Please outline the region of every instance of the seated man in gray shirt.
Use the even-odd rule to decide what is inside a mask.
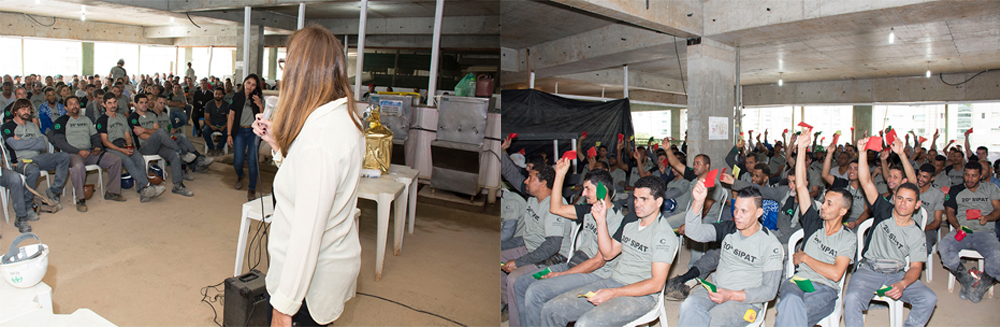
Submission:
[[[29,187],[36,186],[40,170],[55,170],[55,175],[50,186],[46,190],[47,197],[56,202],[57,209],[61,210],[61,206],[58,202],[68,174],[70,159],[69,155],[65,153],[45,153],[48,149],[48,142],[37,126],[30,119],[32,114],[31,103],[25,99],[20,99],[15,101],[12,109],[13,119],[1,126],[5,146],[11,150],[9,154],[16,170],[26,176],[25,184]]]
[[[193,180],[193,178],[182,171],[181,160],[178,154],[180,151],[178,145],[156,124],[156,115],[147,111],[147,97],[143,95],[135,95],[136,111],[129,116],[128,123],[139,146],[138,151],[144,155],[158,155],[169,162],[172,169],[171,179],[174,185],[171,192],[185,196],[193,196],[193,192],[187,190],[183,183],[184,180]]]
[[[721,241],[721,253],[715,280],[716,291],[710,293],[705,287],[695,288],[680,305],[679,326],[723,326],[750,323],[758,315],[764,314],[766,303],[774,298],[781,278],[784,253],[780,243],[774,235],[762,226],[759,219],[763,215],[762,196],[756,188],[744,188],[737,193],[734,220],[711,224],[703,224],[700,210],[688,210],[686,220],[686,236],[696,241],[703,242]],[[699,179],[694,189],[694,200],[691,207],[701,207],[708,193],[703,180]]]
[[[951,187],[945,203],[947,218],[953,230],[941,238],[938,250],[944,267],[951,272],[962,285],[961,299],[979,303],[986,291],[996,283],[996,277],[1000,276],[1000,244],[995,233],[995,225],[1000,215],[1000,192],[992,185],[981,182],[981,162],[973,161],[966,164],[964,168],[964,183]],[[964,267],[959,256],[959,250],[971,249],[980,253],[985,261],[985,272],[980,272],[978,278],[971,276]],[[957,237],[960,230],[966,230],[964,237]]]
[[[799,152],[796,168],[796,186],[800,208],[804,213],[801,219],[803,227],[802,249],[790,256],[796,266],[795,276],[809,280],[815,290],[806,292],[791,280],[784,281],[780,287],[775,326],[813,326],[833,312],[836,301],[840,294],[840,286],[838,282],[842,280],[850,263],[856,254],[857,236],[842,225],[843,218],[851,207],[852,201],[850,194],[841,188],[833,189],[826,193],[822,206],[822,210],[818,212],[808,192],[805,158],[810,136],[807,132],[798,142]]]
[[[193,170],[200,172],[204,172],[208,170],[208,166],[214,161],[214,159],[201,154],[192,143],[187,136],[180,132],[180,129],[173,127],[166,111],[166,98],[161,96],[154,97],[146,94],[148,100],[147,105],[147,112],[151,112],[155,115],[154,119],[157,127],[167,133],[170,137],[177,145],[180,150],[182,158],[188,166],[193,164]]]
[[[118,101],[112,93],[106,93],[101,100],[105,109],[104,113],[98,119],[95,125],[106,152],[119,157],[122,161],[122,165],[128,170],[135,182],[136,189],[140,194],[140,202],[147,202],[164,192],[165,187],[160,185],[153,185],[148,182],[144,158],[134,147],[132,133],[128,126],[127,118],[124,113],[118,113]]]
[[[121,158],[111,155],[104,155],[100,137],[93,123],[89,118],[80,115],[79,100],[76,96],[70,96],[66,98],[67,114],[60,117],[55,120],[51,138],[53,145],[61,151],[70,155],[70,176],[75,190],[77,210],[81,212],[87,212],[84,190],[83,186],[86,180],[86,165],[98,165],[108,171],[108,177],[105,187],[106,192],[103,198],[120,202],[127,200],[120,195],[121,191]]]
[[[918,280],[923,264],[926,260],[926,242],[922,228],[913,219],[914,214],[920,207],[919,189],[914,183],[906,183],[899,186],[894,194],[894,205],[879,195],[870,175],[860,173],[859,180],[865,194],[865,199],[872,214],[873,220],[871,231],[865,239],[861,249],[863,258],[858,264],[848,285],[844,299],[844,321],[847,326],[864,326],[863,314],[876,291],[884,286],[891,286],[884,296],[911,304],[912,308],[903,324],[907,326],[924,326],[932,314],[937,301],[935,293]],[[867,160],[860,160],[858,170],[868,171]],[[858,148],[862,149],[867,143],[868,137],[858,141]]]
[[[646,176],[635,183],[635,220],[622,223],[613,236],[607,232],[607,222],[605,218],[608,202],[601,201],[594,204],[591,210],[597,224],[600,256],[607,260],[618,257],[618,262],[610,277],[570,290],[545,304],[541,312],[541,326],[565,326],[568,322],[576,320],[578,326],[622,326],[650,311],[657,303],[657,297],[663,289],[669,269],[677,251],[679,240],[659,210],[663,200],[663,184],[658,177]],[[593,295],[580,298],[579,294],[589,294]]]

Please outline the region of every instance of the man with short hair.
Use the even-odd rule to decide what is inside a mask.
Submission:
[[[131,103],[132,99],[127,95],[123,94],[123,86],[121,82],[117,82],[112,86],[111,92],[115,95],[118,100],[118,112],[123,113],[130,112]]]
[[[168,94],[162,94],[167,96],[168,115],[173,129],[179,130],[186,125],[189,117],[186,112],[187,100],[182,87],[178,84],[172,84],[170,89],[173,92]]]
[[[865,194],[866,190],[862,188],[858,177],[863,175],[870,177],[869,169],[859,170],[859,162],[864,160],[866,169],[867,167],[867,159],[854,160],[841,166],[847,168],[846,173],[847,179],[835,176],[830,167],[832,155],[828,155],[824,161],[821,175],[824,181],[832,188],[843,188],[851,194],[853,199],[853,205],[848,216],[844,221],[848,224],[848,228],[854,231],[862,222],[870,217],[871,213],[864,203]],[[842,153],[841,157],[847,155]]]
[[[931,186],[936,177],[934,176],[935,170],[934,166],[930,164],[922,164],[920,168],[917,179],[920,192],[921,204],[929,216],[926,225],[924,228],[926,238],[928,255],[930,254],[939,237],[939,233],[938,229],[942,222],[942,218],[944,214],[945,193],[939,189]]]
[[[932,164],[935,169],[934,178],[931,184],[933,188],[936,188],[945,192],[952,186],[950,178],[945,170],[947,163],[948,159],[943,155],[935,155],[932,160]]]
[[[138,150],[143,155],[158,155],[169,162],[171,169],[171,176],[173,185],[172,193],[190,197],[194,194],[184,186],[183,180],[194,180],[191,176],[182,170],[179,154],[180,148],[165,131],[159,128],[156,119],[156,115],[147,111],[147,97],[143,95],[136,95],[135,100],[137,110],[128,117],[128,124],[139,145]]]
[[[199,172],[204,172],[208,170],[208,166],[215,160],[205,156],[200,153],[186,136],[177,129],[173,128],[166,112],[165,98],[156,97],[156,102],[152,102],[153,97],[146,95],[149,100],[146,107],[152,107],[152,113],[156,115],[154,119],[158,128],[164,131],[168,135],[181,151],[181,155],[186,165],[192,165],[192,170]],[[147,108],[147,112],[151,111]]]
[[[947,219],[953,230],[941,238],[938,248],[943,266],[963,285],[959,297],[964,300],[968,299],[974,303],[980,302],[986,291],[996,283],[996,277],[1000,276],[1000,243],[995,234],[995,223],[1000,217],[1000,189],[981,183],[981,174],[983,170],[979,162],[974,161],[966,164],[964,168],[964,184],[952,186],[945,201]],[[966,270],[959,256],[959,250],[970,249],[979,252],[985,260],[985,271]]]
[[[963,184],[964,182],[964,172],[963,168],[966,162],[966,158],[960,149],[956,146],[949,149],[948,154],[950,165],[943,170],[950,179],[950,187]]]
[[[31,106],[28,100],[20,99],[14,102],[12,110],[14,116],[12,120],[3,124],[1,128],[6,147],[12,151],[9,152],[10,158],[14,163],[15,170],[26,176],[25,184],[31,187],[36,185],[40,170],[55,170],[51,185],[45,190],[48,198],[56,202],[59,210],[62,206],[58,204],[60,195],[66,181],[70,160],[69,154],[63,153],[45,153],[48,149],[48,141],[36,125],[30,121],[31,113]]]
[[[85,111],[85,115],[92,120],[92,122],[96,124],[97,119],[104,114],[103,104],[102,100],[104,96],[105,92],[99,88],[92,84],[87,85],[88,93],[88,103]]]
[[[112,67],[109,74],[112,79],[113,80],[117,80],[118,78],[127,77],[127,71],[123,68],[124,64],[124,59],[119,59],[116,65]]]
[[[844,319],[847,326],[864,326],[863,311],[868,310],[868,305],[877,290],[887,286],[892,288],[884,293],[886,297],[912,304],[912,308],[903,324],[907,326],[923,326],[928,322],[938,299],[933,291],[918,280],[926,259],[926,242],[922,228],[913,219],[913,214],[920,208],[919,188],[913,183],[902,184],[894,191],[894,204],[879,195],[869,174],[859,174],[859,182],[864,190],[864,199],[871,211],[874,220],[863,246],[862,259],[848,284],[844,300]],[[860,160],[857,168],[862,171],[869,171],[867,160]],[[858,141],[858,149],[863,148],[867,144],[869,137]]]
[[[227,142],[225,135],[228,135],[226,129],[227,120],[229,109],[229,103],[224,101],[225,91],[220,85],[214,89],[214,98],[205,104],[204,111],[205,125],[202,131],[208,150],[208,156],[217,156],[222,155]],[[218,142],[213,142],[212,135],[216,131],[223,135]]]
[[[193,81],[196,80],[195,70],[192,68],[192,64],[193,63],[189,62],[187,64],[188,69],[186,71],[185,77],[188,78],[189,78]]]
[[[812,291],[803,290],[793,280],[785,280],[780,287],[775,326],[813,326],[833,312],[841,287],[838,283],[845,276],[847,268],[855,256],[857,247],[857,236],[842,225],[843,218],[851,208],[853,199],[850,194],[841,188],[833,189],[826,193],[821,206],[822,210],[818,211],[808,193],[806,178],[805,158],[810,136],[807,132],[798,143],[798,154],[794,187],[797,189],[799,208],[803,213],[801,220],[803,227],[803,249],[789,256],[795,265],[795,276],[809,280],[813,287]]]
[[[38,108],[38,116],[41,123],[40,128],[42,134],[47,134],[48,131],[52,129],[54,121],[59,117],[66,114],[66,111],[64,105],[57,102],[57,98],[55,90],[48,86],[44,91],[46,102],[42,103]]]
[[[206,105],[214,99],[214,92],[209,84],[207,79],[203,78],[197,91],[195,91],[193,97],[194,103],[193,107],[192,122],[195,136],[199,136],[202,132],[201,124],[199,122],[200,118],[204,116],[204,110]],[[208,124],[207,119],[204,123]]]
[[[12,103],[17,99],[13,92],[13,83],[5,81],[0,88],[2,88],[2,95],[0,95],[0,108],[5,108],[8,104]]]
[[[105,111],[97,120],[96,129],[100,136],[106,152],[118,156],[121,160],[123,165],[129,172],[135,182],[136,191],[140,194],[140,203],[147,202],[165,192],[165,187],[160,185],[153,185],[148,182],[146,166],[142,154],[134,149],[132,132],[128,125],[128,120],[124,113],[118,113],[118,99],[113,93],[106,93],[102,99]]]
[[[541,312],[543,326],[564,326],[570,321],[576,321],[578,326],[621,326],[640,317],[657,305],[657,297],[662,290],[680,241],[659,211],[663,201],[664,186],[659,178],[647,176],[636,182],[633,220],[623,222],[613,235],[608,232],[606,216],[609,203],[602,201],[595,203],[591,210],[597,224],[598,243],[601,257],[606,260],[617,258],[618,262],[609,277],[566,292],[545,304]],[[578,294],[588,294],[593,291],[593,296],[579,297]]]
[[[66,99],[67,107],[67,114],[56,119],[51,137],[52,142],[57,149],[70,155],[69,175],[75,190],[77,211],[84,212],[88,211],[83,187],[85,183],[87,165],[98,165],[108,171],[108,179],[105,185],[104,199],[122,202],[126,200],[121,194],[121,185],[120,180],[122,163],[121,158],[111,155],[104,155],[100,137],[92,121],[88,118],[80,115],[79,108],[79,99],[75,96],[70,96]]]

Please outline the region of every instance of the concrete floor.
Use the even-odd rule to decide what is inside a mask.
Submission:
[[[88,308],[119,326],[214,326],[212,309],[200,300],[202,287],[219,283],[232,275],[242,202],[246,201],[246,192],[232,189],[235,179],[230,156],[218,158],[207,174],[194,173],[196,180],[184,183],[196,194],[192,199],[167,193],[148,203],[141,203],[133,188],[124,192],[129,201],[123,203],[105,201],[97,194],[89,203],[89,213],[78,213],[69,199],[63,199],[63,210],[55,214],[41,214],[41,220],[31,224],[34,231],[51,248],[49,269],[43,281],[53,288],[54,313],[71,313],[79,308]],[[391,237],[388,246],[382,281],[374,282],[376,211],[374,202],[361,200],[360,238],[362,246],[362,264],[357,291],[394,300],[418,309],[438,314],[470,326],[498,325],[500,321],[496,311],[499,294],[494,282],[499,278],[494,256],[499,252],[499,214],[479,214],[418,202],[415,234],[406,234],[400,256],[393,256]],[[378,299],[359,295],[347,302],[345,311],[334,325],[454,325],[445,320]],[[0,221],[3,237],[0,241],[0,250],[6,251],[18,231],[12,224]],[[274,175],[272,169],[263,172],[264,188],[269,190]],[[247,265],[253,265],[256,245],[248,248]],[[222,306],[217,303],[218,321],[222,322]],[[257,269],[266,272],[267,264],[264,260]],[[91,174],[88,183],[96,183],[96,174]]]

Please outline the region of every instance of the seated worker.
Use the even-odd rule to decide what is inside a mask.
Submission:
[[[603,201],[595,203],[592,207],[592,214],[597,224],[600,257],[606,260],[620,257],[610,277],[568,291],[546,303],[542,309],[541,326],[563,326],[572,321],[576,321],[576,326],[621,326],[647,313],[657,305],[657,297],[662,290],[680,241],[659,211],[663,201],[663,184],[657,177],[645,177],[636,182],[634,209],[637,220],[623,222],[613,235],[608,232],[606,216],[608,208]],[[592,297],[579,297],[578,294],[587,294],[594,292]]]
[[[172,193],[190,197],[195,194],[186,188],[183,183],[184,180],[194,180],[191,176],[182,170],[180,158],[178,154],[180,150],[178,146],[165,131],[160,129],[156,121],[156,115],[147,111],[147,102],[148,98],[144,95],[135,95],[135,101],[136,111],[131,114],[128,120],[128,124],[132,131],[136,141],[139,145],[138,150],[143,155],[158,155],[168,161],[172,169],[171,175],[173,186]]]
[[[758,221],[763,213],[761,193],[754,188],[745,188],[737,193],[735,220],[703,225],[700,210],[688,210],[686,218],[686,236],[696,241],[703,242],[721,241],[721,253],[715,280],[716,292],[710,292],[703,287],[696,287],[680,305],[679,326],[726,326],[751,322],[756,315],[763,314],[767,302],[775,297],[783,270],[784,252],[779,241]],[[694,201],[691,207],[699,207],[705,200],[708,191],[703,181],[699,179],[694,189]]]
[[[865,161],[865,169],[859,169],[858,160],[854,160],[841,166],[841,168],[847,167],[846,172],[847,179],[836,176],[837,174],[831,172],[831,165],[832,155],[828,155],[824,161],[821,175],[823,180],[828,184],[830,188],[843,188],[851,194],[853,205],[846,220],[844,222],[848,223],[847,227],[853,231],[865,220],[871,216],[871,212],[864,204],[865,195],[866,190],[862,189],[859,180],[859,175],[864,175],[871,179],[866,159],[861,161]],[[840,135],[834,135],[834,142],[835,144]],[[842,158],[846,153],[841,153]],[[872,194],[877,196],[877,193]]]
[[[3,168],[0,177],[0,185],[10,192],[10,197],[15,214],[16,219],[14,224],[20,233],[27,233],[33,231],[28,222],[40,220],[38,214],[33,210],[31,206],[34,196],[27,188],[21,178],[21,175],[15,171]]]
[[[943,221],[945,194],[939,189],[933,187],[932,185],[936,177],[934,176],[935,170],[934,166],[930,164],[922,164],[920,168],[917,178],[922,206],[929,215],[926,226],[924,227],[927,244],[928,255],[938,240],[939,233],[938,229]]]
[[[52,129],[54,121],[59,117],[66,114],[66,110],[63,104],[57,103],[57,95],[55,89],[51,87],[44,88],[45,100],[42,104],[38,106],[38,117],[41,123],[40,128],[43,134],[47,134],[48,131]]]
[[[763,198],[762,207],[764,211],[762,215],[762,223],[768,230],[772,231],[782,244],[786,244],[788,239],[798,228],[793,228],[793,226],[798,226],[798,222],[792,222],[792,214],[787,212],[779,218],[781,208],[791,202],[795,202],[795,197],[788,201],[791,196],[792,198],[795,176],[789,175],[789,185],[767,186],[768,177],[767,172],[769,166],[759,162],[753,169],[753,175],[751,183],[735,179],[730,173],[721,174],[720,179],[722,183],[729,184],[734,193],[748,187],[752,187],[756,189],[761,193]],[[787,220],[780,225],[787,228],[779,230],[778,226],[781,219]],[[731,206],[730,211],[735,212],[735,206]],[[735,194],[730,201],[731,202],[735,200]]]
[[[106,93],[101,99],[105,112],[97,119],[96,128],[106,152],[119,157],[122,162],[122,166],[129,171],[133,179],[137,191],[140,195],[140,202],[147,202],[163,193],[166,187],[160,185],[153,185],[148,182],[145,162],[141,154],[134,149],[132,133],[128,126],[128,122],[125,114],[118,114],[118,101],[113,93]]]
[[[519,326],[518,309],[519,304],[514,295],[514,285],[519,276],[538,270],[538,268],[565,263],[569,254],[569,247],[563,247],[563,240],[569,238],[567,225],[569,222],[564,218],[549,212],[549,202],[553,200],[566,203],[564,199],[551,197],[555,174],[555,170],[551,167],[544,167],[536,171],[531,171],[529,178],[525,182],[525,186],[532,197],[528,198],[526,207],[520,219],[524,223],[523,240],[525,245],[500,252],[501,262],[505,263],[501,267],[501,300],[508,304],[509,319],[512,325]]]
[[[218,142],[213,142],[212,137],[212,132],[220,132],[223,136],[227,134],[226,127],[229,108],[229,104],[223,100],[225,95],[223,87],[217,86],[214,91],[214,96],[213,100],[207,101],[204,108],[205,125],[202,132],[203,136],[208,147],[208,156],[218,156],[222,155],[226,142],[226,138],[222,136]]]
[[[147,112],[151,111],[154,114],[155,126],[167,133],[181,151],[181,153],[186,165],[194,165],[193,170],[200,172],[204,172],[208,170],[208,166],[215,160],[201,154],[188,138],[183,134],[179,128],[173,128],[166,111],[166,98],[155,97],[155,102],[153,101],[154,97],[147,95]]]
[[[45,153],[48,149],[48,142],[37,126],[31,120],[31,102],[26,99],[20,99],[15,101],[12,109],[13,119],[0,127],[3,131],[4,144],[9,150],[10,159],[14,164],[14,170],[26,176],[25,183],[29,188],[37,185],[40,170],[55,170],[55,174],[51,184],[46,190],[47,197],[55,202],[60,211],[59,197],[67,179],[70,157],[67,153]]]
[[[936,170],[935,177],[931,187],[936,188],[945,192],[946,189],[950,189],[951,185],[951,180],[948,176],[945,170],[946,164],[948,159],[943,155],[936,155],[933,160],[932,163]]]
[[[875,291],[885,286],[893,287],[884,296],[911,304],[912,308],[903,324],[907,326],[924,326],[932,314],[937,301],[936,295],[928,287],[918,280],[923,264],[926,260],[926,242],[922,229],[913,219],[913,214],[920,208],[919,188],[912,183],[906,183],[899,186],[895,192],[894,204],[879,195],[869,174],[859,174],[859,182],[864,190],[865,198],[874,220],[868,236],[865,237],[861,262],[856,263],[857,268],[849,281],[844,300],[844,321],[847,326],[864,326],[863,310],[867,310]],[[862,171],[869,171],[867,160],[860,160],[857,168]],[[857,141],[860,150],[867,144],[868,138]]]
[[[976,303],[980,302],[986,291],[996,283],[996,277],[1000,275],[1000,243],[995,234],[996,222],[1000,216],[1000,194],[995,187],[981,183],[981,164],[975,160],[964,166],[964,184],[952,186],[944,204],[949,224],[953,230],[941,238],[938,249],[943,265],[962,285],[960,298]],[[977,272],[978,278],[972,276],[965,268],[959,256],[959,250],[971,249],[980,253],[985,261],[985,272]],[[965,229],[970,230],[960,241],[956,238],[958,231]]]
[[[102,155],[103,147],[100,140],[100,136],[90,119],[80,115],[79,99],[75,96],[68,96],[65,100],[68,113],[56,119],[51,137],[52,143],[56,148],[70,156],[69,174],[76,194],[76,207],[79,212],[87,212],[84,188],[87,165],[97,165],[108,171],[108,178],[105,185],[104,199],[122,202],[126,200],[121,194],[121,185],[120,180],[122,163],[121,158],[111,155]]]
[[[838,283],[844,275],[857,250],[857,236],[843,226],[842,220],[852,206],[853,199],[848,192],[840,188],[827,192],[819,213],[808,193],[805,159],[810,136],[807,132],[798,142],[798,153],[796,169],[797,178],[794,186],[797,190],[799,207],[804,213],[801,219],[803,227],[802,250],[790,255],[795,265],[795,276],[811,280],[814,291],[806,292],[790,279],[783,282],[780,287],[775,326],[813,326],[833,312],[840,290]]]
[[[737,157],[744,149],[745,142],[742,139],[737,142],[737,145],[732,148],[728,154],[725,160],[728,166],[740,168],[740,176],[735,176],[735,178],[746,182],[750,182],[752,177],[753,171],[747,167],[755,167],[759,161],[756,153],[748,153],[744,159],[742,164],[738,161]]]
[[[573,289],[611,277],[612,270],[617,264],[617,258],[607,260],[600,254],[598,242],[598,226],[592,211],[592,205],[601,201],[611,203],[614,193],[610,187],[604,199],[597,199],[596,190],[599,184],[609,185],[612,181],[610,174],[603,170],[594,170],[586,174],[583,179],[583,196],[587,204],[567,205],[559,201],[550,201],[550,212],[575,221],[571,228],[580,228],[576,240],[576,250],[563,271],[560,265],[550,266],[550,273],[544,276],[542,280],[525,283],[524,277],[515,284],[516,289],[524,289],[523,302],[519,297],[519,318],[522,326],[538,326],[542,324],[541,313],[544,305],[557,296]],[[562,198],[562,186],[570,166],[570,160],[562,159],[556,162],[556,174],[551,197]],[[606,227],[604,231],[610,234],[617,230],[624,218],[620,212],[611,208],[606,211]],[[523,293],[517,292],[518,296]]]

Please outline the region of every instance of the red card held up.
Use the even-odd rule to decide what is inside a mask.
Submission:
[[[893,130],[895,129],[891,130],[887,133],[885,135],[886,144],[891,145],[896,140],[897,136],[895,130]]]
[[[784,129],[782,134],[787,134],[788,133],[788,129],[786,129],[788,128]]]
[[[587,150],[587,156],[590,158],[595,158],[597,154],[597,151],[595,147],[591,147],[591,148]]]
[[[800,122],[797,126],[804,127],[809,129],[813,129],[813,126],[810,125],[804,122]]]
[[[659,145],[657,144],[653,144],[652,147],[654,151],[659,149]]]
[[[705,187],[710,188],[715,186],[715,181],[718,176],[719,171],[720,170],[716,169],[707,173],[705,179]]]
[[[972,134],[973,132],[973,128],[970,127],[967,131],[968,134]]]
[[[977,209],[970,209],[966,210],[967,220],[976,220],[980,219],[981,215],[981,211]]]
[[[946,186],[942,186],[941,190],[946,194],[948,194],[950,191],[950,187]]]
[[[585,131],[582,132],[582,137],[586,138],[588,135],[589,134]]]
[[[873,136],[874,137],[870,137],[865,147],[865,150],[872,150],[877,152],[882,150],[883,149],[882,142],[882,138]]]
[[[510,133],[508,138],[511,139],[513,139],[517,137],[519,135],[516,133]]]
[[[519,154],[524,155],[526,154],[525,149],[522,148],[522,149],[518,151]]]
[[[562,159],[564,159],[573,160],[577,158],[577,152],[572,150],[570,151],[564,152]]]
[[[620,143],[624,141],[624,135],[620,133],[618,135],[618,142]]]
[[[922,143],[927,141],[927,139],[925,137],[921,136],[920,135],[918,143]]]

